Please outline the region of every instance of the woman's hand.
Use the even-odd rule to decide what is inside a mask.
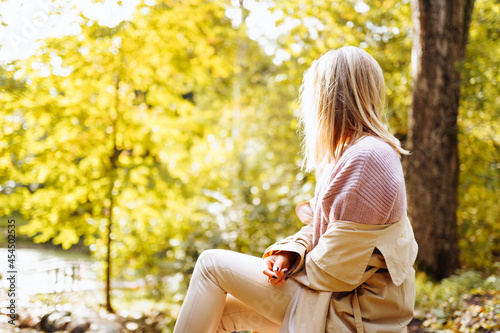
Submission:
[[[286,251],[282,251],[278,253],[264,258],[262,263],[263,267],[263,271],[264,275],[268,276],[268,282],[276,286],[279,286],[284,284],[288,278],[289,269],[295,262],[299,254],[292,252]]]

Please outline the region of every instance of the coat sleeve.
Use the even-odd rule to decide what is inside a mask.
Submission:
[[[313,217],[313,213],[309,202],[301,202],[296,207],[296,212],[300,220],[306,225],[300,231],[295,234],[277,242],[269,247],[264,253],[263,258],[265,258],[271,255],[276,254],[282,251],[287,251],[297,253],[299,257],[290,269],[290,274],[293,274],[301,270],[304,264],[306,255],[309,251],[311,251],[313,235],[313,227],[312,223]]]
[[[296,274],[293,278],[301,283],[314,290],[320,291],[343,292],[348,292],[354,289],[363,283],[380,268],[386,267],[385,262],[383,257],[375,252],[376,234],[369,230],[358,230],[352,223],[337,221],[319,239],[319,241],[315,248],[308,253],[304,261],[304,269]],[[372,226],[376,228],[380,226]]]

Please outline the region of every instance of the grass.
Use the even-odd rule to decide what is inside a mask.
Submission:
[[[461,271],[456,274],[439,282],[432,281],[423,273],[417,273],[416,278],[416,291],[417,295],[416,304],[416,308],[426,311],[444,306],[454,308],[460,303],[464,296],[475,293],[483,293],[489,290],[500,290],[500,276],[491,275],[485,278],[482,273],[475,271]]]
[[[433,281],[423,273],[416,273],[416,291],[417,295],[415,316],[421,323],[422,328],[429,328],[431,332],[443,330],[451,330],[457,332],[497,332],[500,328],[500,276],[496,275],[485,276],[481,272],[473,271],[460,271],[454,275],[439,282]]]

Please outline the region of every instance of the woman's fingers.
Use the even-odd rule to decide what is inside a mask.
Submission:
[[[288,278],[287,271],[289,270],[284,269],[279,272],[276,272],[277,278],[275,279],[271,279],[270,283],[276,286],[280,286],[284,284],[287,280]]]
[[[277,279],[277,277],[276,273],[266,268],[264,270],[263,268],[263,273],[270,278]]]
[[[283,277],[282,279],[275,283],[273,284],[276,286],[280,286],[284,284],[286,283],[284,282],[286,282],[288,278],[287,277]]]
[[[276,274],[272,271],[274,263],[274,261],[272,257],[268,257],[264,259],[263,260],[263,274],[264,274],[270,278],[274,279],[278,279],[277,278]]]
[[[285,283],[287,278],[288,269],[287,259],[286,255],[276,254],[263,259],[263,274],[268,277],[268,282],[274,285],[279,286]]]
[[[273,271],[278,272],[280,272],[283,266],[284,258],[284,256],[282,255],[277,255],[277,257],[274,263],[273,267]]]
[[[262,272],[268,277],[268,281],[270,284],[277,285],[281,285],[284,283],[286,276],[284,270],[278,271],[272,271],[268,269],[266,269]]]

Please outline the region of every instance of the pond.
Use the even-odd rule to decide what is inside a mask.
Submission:
[[[27,296],[42,293],[49,293],[67,291],[92,290],[97,289],[102,287],[102,283],[98,281],[95,271],[96,262],[88,255],[80,252],[48,249],[22,249],[17,248],[15,252],[16,257],[15,262],[17,274],[17,287],[18,297]],[[0,273],[2,276],[0,283],[0,287],[8,288],[9,265],[8,258],[8,253],[6,248],[0,248]]]

